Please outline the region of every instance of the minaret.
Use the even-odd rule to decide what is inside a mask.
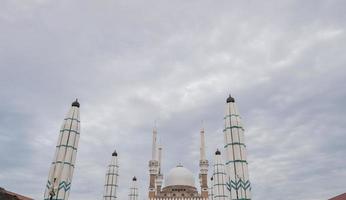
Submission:
[[[118,162],[118,155],[116,151],[115,150],[112,154],[111,162],[110,162],[105,178],[104,193],[103,200],[116,200],[117,196],[116,195],[117,187],[118,187],[117,183],[118,179],[118,171],[119,167]]]
[[[159,194],[161,191],[162,184],[163,182],[162,165],[162,147],[163,146],[159,145],[158,150],[158,163],[159,167],[158,172],[156,179],[156,194]]]
[[[213,200],[213,195],[214,197],[213,192],[213,183],[214,185],[213,180],[213,175],[210,179],[210,183],[209,194],[208,193],[209,197],[209,200]]]
[[[156,177],[158,173],[158,166],[159,164],[157,158],[157,151],[156,153],[157,147],[157,132],[156,127],[154,127],[153,132],[152,149],[152,157],[150,161],[149,162],[149,171],[150,175],[149,190],[149,198],[151,198],[155,197],[155,183]]]
[[[248,167],[246,152],[246,146],[244,140],[244,129],[241,123],[240,119],[241,119],[236,106],[234,98],[230,95],[227,99],[226,104],[226,110],[224,120],[225,120],[224,137],[225,148],[226,156],[226,170],[228,175],[228,179],[227,186],[231,194],[231,199],[251,200],[251,188],[249,180]]]
[[[130,189],[129,200],[138,200],[138,193],[137,182],[137,178],[135,177],[133,177],[132,182]]]
[[[204,128],[202,128],[200,132],[200,160],[199,164],[200,168],[200,174],[199,174],[201,190],[201,196],[204,198],[208,198],[208,187],[207,180],[208,170],[209,164],[207,158],[206,160],[205,145],[205,137]]]
[[[227,189],[226,182],[226,176],[224,163],[221,156],[221,153],[218,149],[215,153],[214,165],[213,176],[213,200],[228,200],[229,198],[229,193]]]
[[[75,163],[78,144],[80,133],[79,106],[80,107],[78,100],[73,102],[71,107],[67,115],[64,120],[59,133],[58,140],[55,153],[54,158],[49,171],[48,179],[44,195],[44,200],[67,200],[69,196]]]

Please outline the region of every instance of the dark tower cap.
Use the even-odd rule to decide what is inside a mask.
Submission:
[[[72,104],[73,107],[78,107],[79,109],[80,105],[80,102],[79,104],[78,99],[76,99]]]
[[[233,102],[234,104],[235,100],[231,95],[230,93],[229,97],[228,97],[226,102],[228,103]]]
[[[116,149],[112,154],[112,156],[117,156],[118,155],[116,151]]]
[[[213,181],[213,177],[211,177],[210,180]]]
[[[221,153],[218,148],[217,151],[216,150],[215,155],[221,155]]]
[[[137,178],[134,176],[132,180],[135,181],[137,181]]]

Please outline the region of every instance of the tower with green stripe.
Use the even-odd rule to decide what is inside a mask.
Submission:
[[[67,115],[64,120],[60,130],[58,133],[58,141],[55,147],[55,152],[53,160],[49,172],[47,183],[45,188],[44,197],[45,200],[67,200],[69,196],[75,164],[78,145],[80,134],[80,126],[79,111],[80,105],[77,99],[72,104],[70,109]]]
[[[226,101],[226,105],[224,121],[224,141],[225,159],[227,178],[227,188],[230,195],[230,199],[235,200],[244,200],[242,199],[251,200],[251,185],[249,180],[248,165],[247,158],[246,147],[244,139],[244,130],[238,110],[234,98],[230,95]]]

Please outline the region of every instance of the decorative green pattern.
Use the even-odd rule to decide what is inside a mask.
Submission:
[[[224,148],[226,148],[231,145],[240,145],[245,147],[247,146],[243,143],[235,142],[231,143],[229,143],[224,146]]]
[[[226,166],[227,165],[231,163],[234,163],[239,162],[248,164],[249,163],[245,160],[233,160],[226,162]]]
[[[76,150],[78,149],[74,147],[69,145],[64,145],[63,144],[55,146],[58,147],[56,148],[60,147],[73,148],[71,149]]]
[[[66,130],[67,133],[71,132],[76,133],[78,136],[80,133],[74,130],[68,129],[63,129],[59,131],[62,133],[65,133]]]
[[[234,181],[230,180],[232,181],[226,183],[227,187],[228,190],[231,191],[233,187],[234,190],[239,190],[241,188],[245,190],[249,189],[250,188],[250,184],[249,180],[245,181],[244,181],[240,179],[238,181]]]
[[[241,118],[240,115],[234,114],[229,114],[231,115],[226,115],[224,118],[224,119],[232,117],[232,116]]]
[[[64,189],[64,190],[66,193],[69,189],[70,191],[71,183],[68,183],[64,181],[63,181],[59,184],[58,191],[61,191],[59,190]]]
[[[240,126],[231,126],[229,127],[225,127],[225,129],[223,129],[223,133],[224,132],[229,129],[230,130],[234,128],[238,128],[244,131],[244,128]]]
[[[79,122],[81,121],[75,118],[66,118],[63,120],[67,121],[65,120],[71,120],[74,121],[72,120]]]
[[[65,164],[70,166],[74,168],[74,165],[68,162],[56,161],[57,162],[52,162],[53,166],[55,164],[60,164],[58,163],[62,164]]]

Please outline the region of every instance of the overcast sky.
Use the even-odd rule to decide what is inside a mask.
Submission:
[[[346,34],[346,2],[342,0],[270,0],[260,1],[240,0],[200,1],[178,0],[174,1],[84,0],[0,0],[0,187],[38,199],[42,199],[50,165],[52,161],[61,123],[73,100],[78,97],[81,104],[81,135],[70,196],[71,200],[89,200],[102,199],[105,172],[114,148],[119,152],[120,169],[119,192],[120,199],[126,200],[132,176],[137,176],[140,187],[140,199],[144,200],[147,195],[148,181],[148,163],[151,153],[151,130],[157,120],[159,140],[163,146],[163,175],[180,162],[193,172],[197,183],[199,156],[199,130],[203,119],[207,140],[207,155],[211,162],[215,151],[223,146],[223,120],[225,101],[230,92],[235,98],[244,124],[248,155],[250,179],[252,183],[253,199],[314,200],[323,200],[346,191],[346,105]]]

